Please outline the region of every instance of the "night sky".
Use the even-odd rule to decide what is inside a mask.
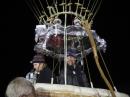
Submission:
[[[0,32],[1,32],[0,43],[0,55],[1,59],[0,66],[1,77],[0,78],[0,97],[4,97],[4,93],[7,85],[12,79],[18,76],[25,76],[28,71],[32,68],[32,65],[29,63],[32,58],[34,53],[33,48],[35,43],[34,40],[34,33],[35,25],[38,24],[38,23],[34,16],[24,1],[25,0],[5,0],[5,1],[0,4],[2,4],[2,8],[0,22],[2,26]],[[128,25],[129,19],[127,2],[124,0],[120,1],[116,0],[103,0],[103,2],[99,11],[95,18],[94,23],[94,28],[97,32],[100,37],[101,35],[101,38],[105,39],[107,43],[107,49],[105,54],[104,54],[106,62],[108,66],[111,75],[117,89],[119,91],[130,94],[130,75],[129,77],[130,72],[129,67],[130,63],[129,59],[130,51],[129,43],[130,39],[128,34],[129,32],[129,27]],[[99,84],[98,83],[97,87],[101,85]]]

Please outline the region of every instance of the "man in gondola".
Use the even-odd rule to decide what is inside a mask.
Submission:
[[[89,87],[90,86],[88,82],[88,80],[84,71],[83,70],[81,65],[76,63],[76,53],[75,55],[76,51],[74,50],[69,50],[67,53],[67,84],[72,85],[84,87]],[[62,69],[60,74],[59,77],[59,84],[65,84],[64,75],[64,69]]]
[[[33,71],[28,73],[26,76],[26,80],[27,79],[34,83],[51,83],[52,73],[51,69],[47,66],[47,64],[45,60],[45,57],[41,54],[36,54],[33,58],[31,62],[33,65]]]

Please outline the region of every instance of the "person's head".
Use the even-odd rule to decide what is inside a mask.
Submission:
[[[75,65],[76,59],[74,56],[67,56],[67,64],[70,65],[68,66]]]
[[[76,51],[74,50],[68,50],[67,55],[67,63],[69,66],[74,65],[75,65],[76,61]]]
[[[35,90],[33,84],[29,81],[27,80],[23,77],[17,77],[9,83],[6,90],[6,96],[9,97],[36,97]]]
[[[44,56],[40,54],[38,54],[34,56],[32,61],[31,61],[35,70],[37,71],[41,71],[42,69],[46,67],[46,64]]]

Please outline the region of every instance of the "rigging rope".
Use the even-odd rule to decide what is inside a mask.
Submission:
[[[89,0],[87,7],[87,11],[88,10],[91,2],[91,0]]]
[[[84,27],[86,32],[88,35],[90,42],[90,43],[92,47],[93,52],[95,61],[96,63],[96,65],[101,75],[101,76],[108,87],[109,88],[112,95],[112,97],[116,97],[116,96],[113,89],[111,85],[107,79],[101,67],[100,68],[100,64],[98,58],[96,45],[91,31],[90,29],[92,29],[90,27],[92,26],[88,23],[87,19],[86,21],[82,23]]]
[[[45,11],[41,2],[41,0],[39,0],[40,5],[43,10],[44,11]]]
[[[47,18],[48,20],[48,15],[47,15],[43,6],[40,0],[39,0],[40,6],[41,6],[43,10],[45,15]]]
[[[86,57],[85,52],[83,52],[83,56],[85,57],[85,60],[87,68],[88,75],[91,87],[93,88],[93,85],[91,77],[90,70],[88,64],[87,55]],[[81,41],[82,49],[81,47],[82,51],[86,50],[84,48],[83,41],[84,40]]]
[[[116,91],[118,90],[116,89],[115,88],[115,86],[113,81],[110,75],[109,71],[107,67],[104,59],[100,51],[101,50],[97,50],[99,51],[99,55],[100,55],[103,62],[105,68],[107,72],[111,82],[113,86],[115,90]]]
[[[42,15],[35,1],[36,0],[33,0],[34,6],[35,6],[37,10],[41,17],[41,15]]]
[[[98,2],[98,0],[95,0],[90,10],[90,11],[92,14]]]
[[[101,0],[95,12],[94,14],[93,12],[93,15],[90,21],[91,22],[94,18],[99,10],[102,2],[102,0]]]
[[[36,10],[35,7],[32,5],[32,3],[31,3],[31,5],[29,4],[29,2],[32,2],[30,1],[28,2],[27,0],[24,1],[26,2],[27,6],[28,6],[36,18],[39,21],[39,15]],[[32,5],[32,6],[31,5]]]
[[[48,7],[49,5],[49,4],[47,0],[46,1]]]

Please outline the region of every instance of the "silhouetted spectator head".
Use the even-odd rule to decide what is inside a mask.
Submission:
[[[29,81],[22,77],[17,77],[9,83],[6,90],[6,96],[9,97],[36,97],[35,89],[34,88],[33,84]]]

